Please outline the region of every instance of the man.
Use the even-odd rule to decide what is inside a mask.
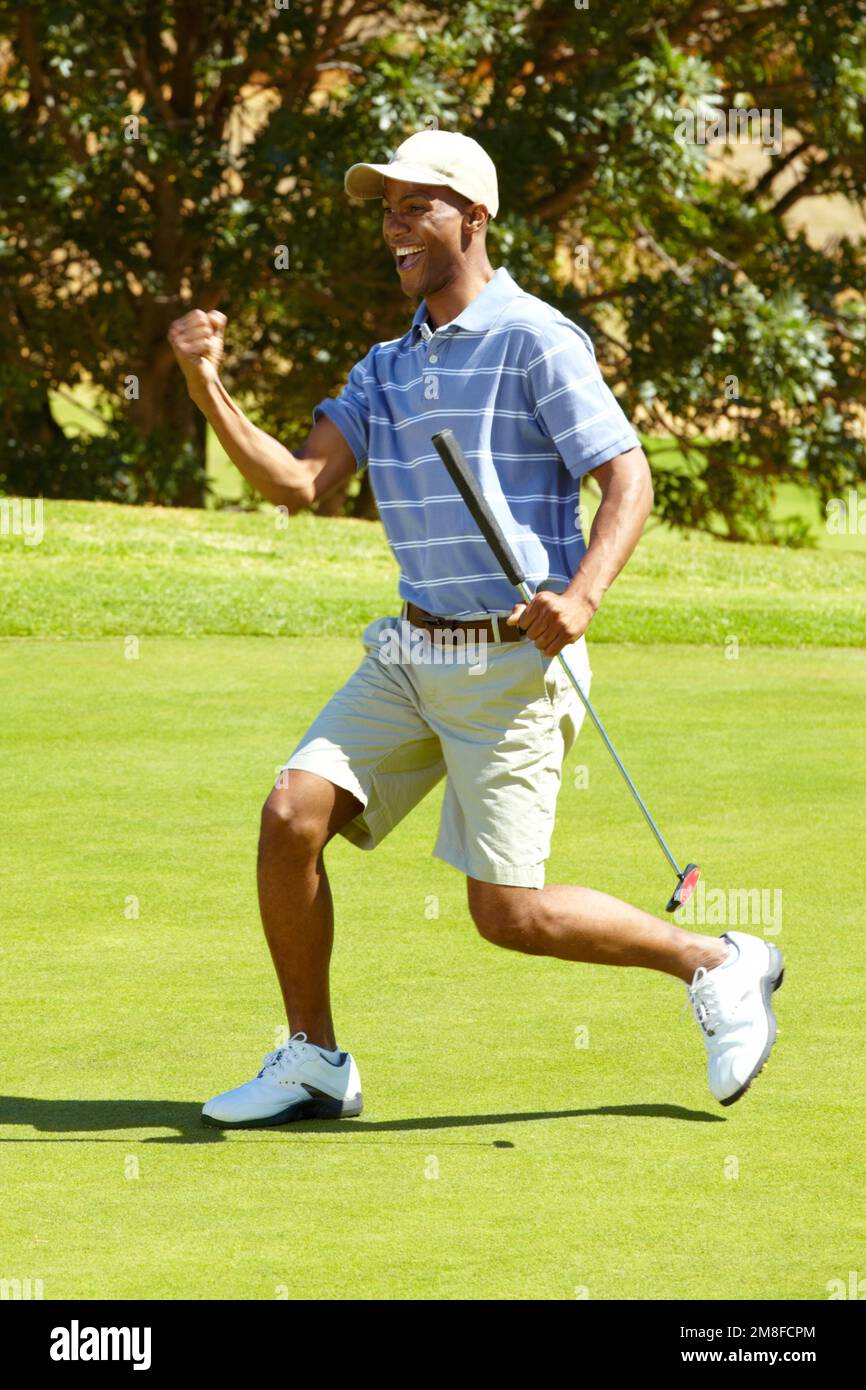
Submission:
[[[293,1034],[288,1044],[269,1054],[255,1079],[206,1103],[204,1121],[224,1127],[270,1126],[301,1118],[357,1115],[363,1106],[357,1065],[337,1044],[327,987],[334,918],[322,850],[337,832],[366,850],[374,848],[444,774],[448,776],[435,854],[467,875],[469,912],[483,938],[524,953],[663,971],[684,981],[707,1048],[710,1089],[723,1105],[738,1100],[764,1065],[776,1035],[770,996],[782,981],[782,956],[760,938],[733,931],[719,939],[690,933],[591,888],[543,885],[562,762],[581,722],[582,708],[554,656],[564,649],[589,685],[584,634],[604,595],[634,549],[653,502],[648,461],[597,366],[589,339],[580,329],[489,264],[486,225],[498,210],[497,171],[477,142],[458,134],[426,130],[405,141],[387,165],[355,164],[345,178],[350,196],[383,199],[383,232],[405,295],[420,303],[409,330],[400,340],[377,344],[351,372],[343,395],[315,406],[311,434],[296,456],[248,421],[219,380],[225,318],[195,310],[171,326],[170,339],[192,396],[239,470],[266,498],[293,511],[309,506],[365,464],[401,575],[402,624],[427,644],[420,661],[383,659],[383,644],[399,619],[383,618],[367,627],[363,662],[302,738],[263,807],[258,866],[260,912]],[[444,427],[453,428],[533,586],[546,583],[529,605],[517,604],[447,476],[429,438]],[[576,521],[581,479],[591,472],[603,494],[587,545]],[[436,661],[445,638],[464,634],[484,643],[484,662]]]

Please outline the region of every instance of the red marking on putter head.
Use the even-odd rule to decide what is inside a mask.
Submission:
[[[699,867],[695,865],[689,867],[685,873],[681,884],[677,892],[677,897],[680,906],[686,903],[695,891],[701,872]]]
[[[690,863],[684,869],[674,892],[666,906],[666,911],[673,913],[688,901],[694,892],[700,877],[700,869],[696,864]]]

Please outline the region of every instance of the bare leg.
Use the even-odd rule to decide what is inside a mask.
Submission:
[[[272,792],[263,807],[257,871],[261,917],[292,1032],[305,1032],[310,1040],[326,1050],[336,1046],[329,996],[329,967],[334,931],[332,898],[322,855],[327,842],[362,810],[361,803],[348,792],[315,774],[292,770],[284,775],[284,783]]]
[[[649,968],[670,974],[690,984],[698,965],[710,969],[724,961],[728,948],[717,938],[691,933],[604,893],[592,889],[555,885],[533,889],[490,884],[468,879],[469,909],[482,936],[495,944],[527,953],[589,963]]]

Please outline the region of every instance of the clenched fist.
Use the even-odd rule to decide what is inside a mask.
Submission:
[[[168,337],[176,359],[184,374],[190,394],[197,388],[217,380],[223,351],[226,316],[218,311],[193,310],[172,323],[169,329]]]
[[[557,655],[563,648],[583,635],[598,606],[586,596],[567,591],[561,594],[548,590],[539,590],[528,605],[523,603],[516,604],[506,621],[508,625],[521,627],[539,650],[549,657]]]

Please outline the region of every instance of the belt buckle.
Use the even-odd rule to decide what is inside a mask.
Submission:
[[[438,615],[426,614],[424,620],[424,624],[436,630],[450,629],[455,621]]]

